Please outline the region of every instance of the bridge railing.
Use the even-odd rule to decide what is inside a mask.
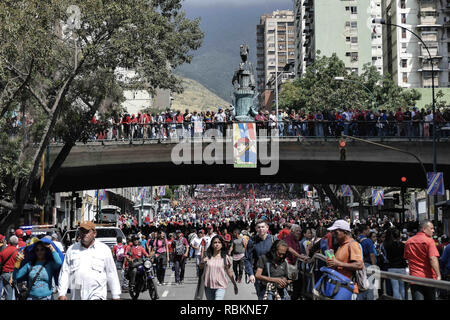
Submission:
[[[390,122],[370,121],[318,121],[314,120],[300,121],[289,121],[276,122],[272,121],[255,121],[257,136],[300,137],[305,139],[316,138],[338,138],[342,134],[356,137],[385,139],[424,140],[431,140],[432,127],[429,122],[419,121]],[[227,136],[227,130],[232,129],[234,121],[216,122],[198,121],[194,122],[173,123],[169,122],[159,123],[133,123],[129,124],[123,123],[112,124],[108,123],[97,123],[98,131],[90,137],[89,141],[108,140],[124,141],[145,140],[173,140],[202,138]],[[448,123],[442,123],[437,126],[437,138],[450,138],[450,122]],[[53,142],[61,140],[56,137]]]
[[[430,278],[424,278],[407,275],[372,269],[367,269],[367,275],[370,279],[371,276],[379,277],[380,281],[380,285],[382,293],[378,299],[399,300],[388,294],[387,290],[386,281],[393,280],[404,281],[405,299],[409,301],[411,297],[408,293],[411,284],[429,287],[447,291],[447,295],[450,294],[450,281],[429,279]],[[312,258],[312,262],[309,263],[309,268],[307,263],[301,263],[299,270],[299,274],[302,278],[302,286],[301,293],[304,297],[316,300],[330,300],[326,297],[313,293],[312,288],[314,288],[317,281],[316,276],[320,269],[318,261],[326,262],[326,257],[320,253],[316,253]]]

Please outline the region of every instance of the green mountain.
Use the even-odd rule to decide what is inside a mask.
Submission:
[[[278,10],[293,9],[293,0],[184,0],[183,9],[190,18],[201,18],[200,26],[205,35],[201,48],[193,53],[194,58],[190,64],[183,65],[176,70],[177,74],[197,81],[230,104],[232,100],[233,87],[231,81],[234,73],[241,63],[239,45],[244,44],[249,45],[250,53],[249,60],[253,65],[256,74],[256,26],[260,20],[260,16]]]

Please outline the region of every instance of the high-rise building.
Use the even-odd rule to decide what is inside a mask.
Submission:
[[[295,38],[294,15],[292,10],[278,10],[271,14],[267,14],[260,17],[260,24],[257,25],[257,59],[256,76],[257,88],[260,95],[263,107],[267,106],[267,104],[271,104],[267,88],[267,84],[275,75],[277,68],[280,73],[287,64],[295,62]],[[280,80],[286,79],[288,75],[284,74],[279,76]]]
[[[392,75],[394,81],[400,86],[406,88],[428,88],[432,87],[431,62],[426,48],[418,38],[404,28],[411,30],[417,34],[426,44],[433,59],[434,77],[434,87],[450,87],[449,75],[450,37],[450,0],[382,0],[383,19],[389,24],[395,24],[401,27],[396,27],[383,25],[383,39],[384,71]]]
[[[378,72],[382,73],[382,47],[381,28],[376,29],[372,22],[372,18],[381,18],[381,0],[348,0],[344,1],[328,0],[294,0],[294,6],[296,33],[296,73],[298,77],[305,72],[307,66],[311,65],[314,61],[318,50],[322,56],[330,56],[334,53],[345,63],[347,70],[358,73],[362,72],[363,65],[368,63],[377,67]]]

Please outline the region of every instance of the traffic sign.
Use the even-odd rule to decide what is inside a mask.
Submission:
[[[430,195],[444,195],[445,193],[443,177],[443,173],[441,172],[428,172],[427,175],[427,181],[428,179],[427,188],[427,194]]]

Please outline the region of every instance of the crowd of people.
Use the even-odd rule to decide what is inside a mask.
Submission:
[[[313,292],[319,290],[309,275],[314,274],[316,280],[326,275],[325,267],[352,281],[351,299],[372,300],[385,294],[398,299],[430,300],[437,299],[448,299],[448,292],[395,279],[381,279],[381,288],[365,287],[359,280],[360,272],[374,266],[383,271],[437,280],[450,280],[450,249],[448,236],[436,233],[432,221],[411,221],[404,223],[387,216],[381,217],[370,216],[365,219],[340,217],[332,207],[317,208],[312,201],[297,194],[284,185],[258,185],[254,186],[230,185],[220,187],[214,186],[197,194],[179,199],[174,207],[151,219],[143,220],[141,226],[131,214],[121,218],[121,227],[127,238],[117,238],[117,245],[111,249],[95,239],[96,229],[94,222],[84,222],[79,226],[80,236],[77,242],[66,250],[63,259],[55,251],[57,239],[36,239],[33,246],[34,257],[24,264],[19,248],[26,246],[27,237],[19,230],[5,242],[5,237],[1,236],[0,259],[2,266],[2,283],[7,299],[14,299],[13,282],[23,277],[31,289],[28,299],[52,299],[55,293],[60,300],[65,300],[70,289],[73,299],[106,300],[108,285],[113,299],[119,299],[122,292],[134,288],[137,267],[144,257],[152,258],[158,285],[166,286],[166,269],[175,271],[175,285],[183,285],[186,263],[190,258],[195,262],[198,284],[195,296],[199,299],[222,300],[231,281],[234,293],[239,297],[239,283],[254,286],[258,300],[288,300],[310,299]],[[317,253],[326,256],[326,260],[315,259]]]
[[[347,135],[373,137],[432,137],[433,117],[431,110],[413,108],[399,108],[395,111],[351,109],[335,110],[325,110],[312,112],[297,111],[293,109],[279,110],[278,115],[272,109],[272,112],[260,110],[254,119],[259,133],[261,129],[266,129],[269,134],[283,136],[313,136],[318,137]],[[234,118],[230,109],[224,110],[219,107],[217,112],[211,111],[191,113],[187,108],[183,114],[180,110],[174,111],[168,109],[164,112],[151,114],[140,112],[136,115],[127,113],[103,120],[94,117],[91,122],[99,125],[98,133],[92,139],[149,139],[167,139],[197,137],[214,134],[221,136],[226,135],[227,129],[231,129]],[[438,137],[450,137],[450,109],[436,111],[436,128]],[[211,133],[210,129],[215,129],[217,133]],[[277,134],[273,131],[277,129]]]

